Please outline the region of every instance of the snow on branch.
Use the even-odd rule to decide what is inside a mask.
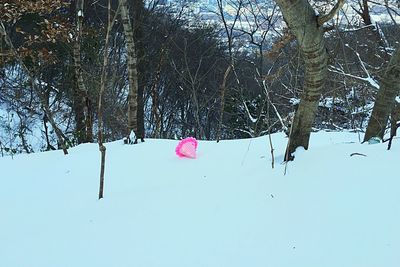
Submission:
[[[262,83],[265,91],[265,93],[269,103],[270,103],[274,110],[282,126],[282,129],[286,131],[287,129],[287,128],[278,110],[275,105],[271,100],[269,96],[269,93],[267,87],[266,82],[264,79]]]
[[[370,74],[365,65],[365,64],[361,58],[360,54],[352,48],[347,44],[345,44],[346,47],[353,51],[354,55],[355,54],[359,61],[361,68],[365,74],[366,76],[367,77],[362,77],[350,74],[351,73],[345,73],[345,72],[342,68],[338,68],[333,66],[329,66],[329,71],[343,75],[349,77],[359,80],[364,81],[368,83],[373,87],[378,90],[380,87],[378,83]]]
[[[362,77],[350,74],[345,72],[342,69],[332,66],[333,65],[329,66],[328,70],[331,72],[343,75],[354,79],[363,81],[368,83],[373,87],[376,89],[379,89],[379,85],[373,78],[368,75],[367,77]]]
[[[258,119],[253,117],[250,112],[250,110],[249,110],[247,105],[245,101],[243,101],[243,103],[249,118],[252,122],[252,123],[256,123]]]

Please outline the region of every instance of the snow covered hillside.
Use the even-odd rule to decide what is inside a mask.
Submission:
[[[99,152],[96,144],[81,145],[70,150],[70,154],[65,156],[59,151],[0,158],[0,266],[9,267],[180,267],[267,267],[379,267],[400,267],[400,179],[399,174],[400,139],[394,140],[392,150],[386,151],[386,144],[360,144],[358,134],[321,132],[312,134],[310,151],[297,151],[295,162],[288,163],[286,176],[282,162],[286,139],[282,134],[272,135],[275,151],[275,168],[271,170],[271,156],[267,137],[252,139],[216,142],[199,142],[198,159],[180,159],[174,155],[176,140],[148,140],[144,143],[128,146],[119,141],[107,144],[107,155],[104,200],[97,200],[99,172]],[[363,154],[350,156],[353,152]]]

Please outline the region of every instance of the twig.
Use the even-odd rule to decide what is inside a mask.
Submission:
[[[288,142],[286,148],[285,155],[284,159],[285,163],[284,175],[286,175],[287,170],[287,166],[291,156],[289,152],[289,146],[291,139],[293,126],[294,116],[292,118],[291,125],[288,138]]]
[[[253,139],[250,139],[250,141],[248,145],[247,150],[245,154],[241,163],[242,167],[249,151],[251,143]]]
[[[269,131],[268,137],[269,137],[270,150],[272,159],[271,166],[272,164],[272,169],[274,169],[274,165],[275,161],[274,156],[274,150],[272,142],[271,132]]]
[[[360,153],[352,153],[351,152],[350,157],[358,155],[356,156],[362,156],[367,157],[367,155]]]

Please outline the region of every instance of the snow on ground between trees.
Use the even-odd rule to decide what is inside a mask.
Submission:
[[[267,137],[219,142],[199,142],[197,159],[180,159],[173,153],[178,140],[148,140],[137,145],[124,145],[119,141],[107,144],[105,187],[105,199],[97,200],[100,157],[97,144],[85,144],[71,149],[68,157],[57,151],[0,158],[1,179],[0,194],[0,266],[15,267],[81,267],[96,266],[175,267],[218,266],[331,267],[377,266],[396,267],[400,265],[400,181],[399,177],[400,139],[394,140],[392,150],[386,151],[386,144],[360,144],[357,133],[318,132],[311,135],[310,151],[297,151],[295,161],[289,163],[286,176],[282,162],[287,140],[282,134],[272,135],[275,151],[275,169],[271,169],[271,156]],[[366,155],[350,156],[353,152]]]

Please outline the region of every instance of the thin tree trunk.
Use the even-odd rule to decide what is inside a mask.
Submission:
[[[298,109],[295,115],[287,148],[285,160],[291,160],[294,158],[292,154],[298,146],[308,149],[310,136],[318,105],[321,94],[321,90],[325,83],[327,68],[327,55],[323,33],[324,33],[323,24],[332,18],[344,3],[344,0],[339,0],[331,12],[326,15],[318,16],[307,0],[275,0],[282,11],[284,19],[293,33],[296,37],[304,58],[305,64],[305,73],[303,91]]]
[[[160,59],[157,68],[154,80],[150,90],[151,95],[152,99],[152,116],[154,120],[155,128],[153,133],[153,137],[158,138],[162,137],[161,136],[161,115],[160,117],[158,98],[157,87],[159,84],[161,77],[161,69],[164,62],[165,54],[165,50],[166,49],[162,48],[160,54]]]
[[[104,196],[104,178],[105,170],[106,148],[103,142],[103,134],[102,130],[103,126],[103,112],[102,103],[106,85],[106,81],[108,61],[109,40],[111,29],[112,29],[117,15],[120,9],[120,5],[119,4],[115,15],[112,19],[111,14],[111,0],[108,0],[108,19],[104,50],[102,71],[101,75],[99,95],[98,104],[98,142],[99,150],[101,154],[100,177],[100,182],[98,199],[102,199]]]
[[[398,45],[391,59],[384,75],[381,82],[380,88],[377,95],[371,117],[370,118],[364,138],[364,142],[369,141],[373,137],[383,138],[388,121],[389,115],[393,109],[395,102],[395,98],[400,92],[400,45]]]
[[[68,154],[67,146],[66,148],[65,142],[66,142],[62,137],[62,133],[58,126],[56,124],[50,111],[48,107],[45,108],[45,114],[46,112],[49,121],[56,134],[58,140],[65,156],[66,155]]]
[[[217,131],[217,144],[220,140],[221,136],[221,131],[222,127],[224,110],[225,106],[225,100],[226,84],[227,80],[232,68],[232,64],[230,64],[227,68],[224,74],[222,83],[220,89],[220,113]]]
[[[359,2],[360,7],[362,6],[360,16],[361,14],[361,16],[363,20],[366,25],[371,25],[372,23],[369,10],[368,1],[369,0],[362,0],[362,5]]]
[[[121,8],[121,12],[120,12],[125,35],[126,45],[127,45],[128,77],[129,84],[128,105],[128,131],[127,136],[129,143],[137,143],[138,133],[138,123],[137,119],[138,105],[138,82],[137,59],[134,40],[133,35],[133,30],[130,19],[128,6],[126,0],[119,0]],[[130,135],[132,131],[135,133],[135,140],[130,140]]]
[[[56,148],[50,144],[50,140],[49,137],[47,124],[48,120],[46,115],[44,115],[43,118],[43,123],[45,131],[45,137],[47,145],[46,151],[52,150],[56,150]]]
[[[194,108],[193,115],[197,125],[197,127],[195,127],[194,132],[195,137],[199,139],[203,139],[205,135],[204,134],[204,130],[201,123],[200,114],[200,108],[196,92],[196,88],[195,84],[193,84],[191,85],[192,93],[192,101],[194,105]]]
[[[395,102],[395,107],[392,109],[390,122],[391,124],[391,128],[388,146],[388,148],[386,149],[390,150],[391,148],[392,143],[393,139],[396,135],[397,130],[400,126],[400,103]]]
[[[90,101],[89,97],[88,92],[85,86],[82,73],[81,60],[81,41],[83,22],[84,0],[76,0],[76,37],[73,49],[74,68],[76,80],[76,85],[74,95],[74,104],[75,114],[76,128],[76,132],[78,143],[90,142],[93,140],[92,127],[92,121],[90,111]]]
[[[136,52],[137,62],[137,70],[138,74],[137,78],[138,88],[138,94],[137,99],[138,103],[137,112],[137,138],[143,141],[145,136],[144,121],[144,101],[145,73],[144,64],[145,50],[143,42],[143,23],[144,1],[142,0],[132,0],[133,8],[133,35]]]

